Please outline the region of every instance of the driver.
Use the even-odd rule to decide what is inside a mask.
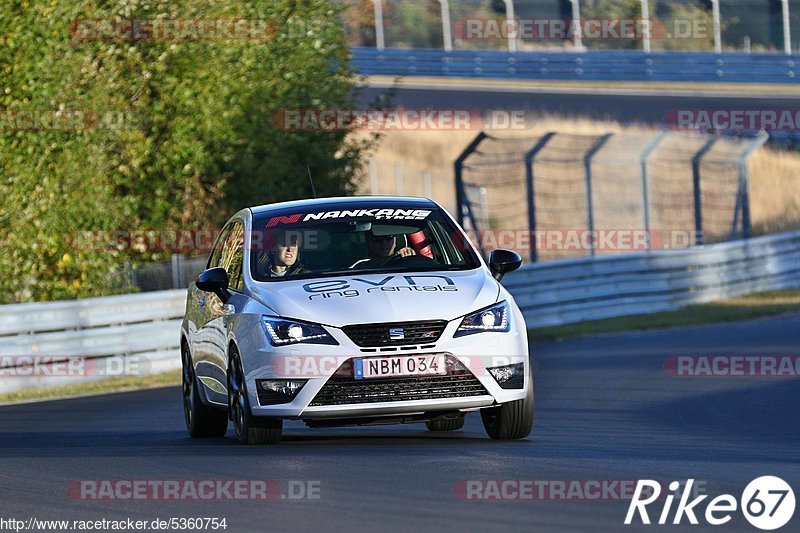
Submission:
[[[397,239],[396,235],[375,235],[371,230],[365,233],[365,242],[368,258],[360,260],[353,264],[350,268],[371,268],[382,267],[399,257],[406,257],[416,255],[416,252],[411,248],[407,246],[397,249]]]

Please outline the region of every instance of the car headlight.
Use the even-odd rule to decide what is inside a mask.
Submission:
[[[273,346],[282,346],[300,343],[338,345],[337,341],[320,325],[294,320],[264,316],[262,319],[269,339]]]
[[[453,337],[458,337],[471,334],[490,331],[499,332],[506,332],[510,330],[509,311],[509,307],[506,301],[504,301],[465,316],[455,333]]]

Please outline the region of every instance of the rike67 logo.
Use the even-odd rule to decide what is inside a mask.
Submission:
[[[727,494],[720,495],[707,502],[704,513],[700,512],[700,504],[709,496],[701,494],[690,501],[694,479],[690,479],[686,482],[685,489],[681,491],[681,484],[677,481],[671,482],[668,487],[669,491],[664,500],[657,524],[662,525],[667,524],[672,513],[672,505],[677,494],[679,501],[670,522],[678,526],[684,518],[691,524],[698,525],[698,514],[710,525],[718,526],[728,523],[738,507],[750,524],[761,530],[775,530],[787,524],[793,516],[795,508],[795,496],[790,485],[780,478],[772,476],[762,476],[751,481],[744,490],[739,501],[733,495]],[[643,524],[650,525],[651,521],[647,507],[657,501],[661,497],[662,485],[656,480],[638,480],[624,523],[629,526],[637,514]]]

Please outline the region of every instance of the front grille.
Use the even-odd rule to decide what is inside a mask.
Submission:
[[[446,320],[434,321],[404,322],[391,323],[363,324],[347,326],[342,328],[351,340],[359,346],[366,347],[395,346],[417,344],[428,344],[437,341],[447,325]],[[399,330],[402,330],[402,338],[399,338]],[[390,330],[395,330],[393,336]]]
[[[439,399],[488,395],[487,391],[477,378],[456,359],[448,354],[446,361],[449,369],[447,375],[431,376],[356,380],[353,376],[353,366],[352,359],[346,361],[328,381],[311,402],[310,406],[322,406],[416,400]]]

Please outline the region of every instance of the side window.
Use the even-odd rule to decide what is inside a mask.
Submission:
[[[453,243],[451,239],[447,237],[446,231],[439,222],[432,221],[429,226],[432,238],[430,242],[435,243],[434,250],[439,252],[443,257],[441,262],[448,265],[456,265],[463,264],[465,260],[462,253]]]
[[[228,273],[230,280],[229,287],[234,290],[241,291],[243,288],[243,276],[242,272],[244,251],[244,228],[242,222],[236,221],[231,225],[226,237],[220,254],[219,263]]]
[[[220,266],[220,261],[221,253],[223,246],[225,242],[227,233],[231,226],[231,225],[224,227],[217,239],[215,246],[210,256],[206,267],[207,269],[214,268]]]

